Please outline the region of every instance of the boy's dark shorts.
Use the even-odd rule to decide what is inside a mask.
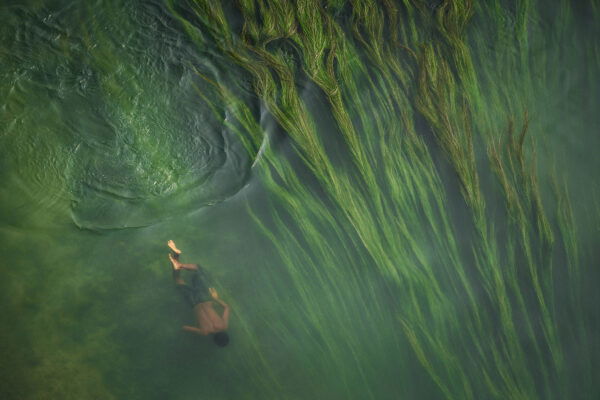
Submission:
[[[180,284],[176,285],[178,290],[180,291],[184,299],[192,308],[196,305],[203,302],[211,301],[212,297],[209,292],[210,282],[207,274],[200,266],[198,270],[191,273],[191,285],[186,284],[182,285]]]

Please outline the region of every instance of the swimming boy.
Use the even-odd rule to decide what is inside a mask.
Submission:
[[[173,241],[169,240],[167,244],[172,251],[169,255],[173,271],[173,278],[178,289],[182,294],[187,303],[193,308],[196,316],[196,326],[183,326],[183,330],[205,336],[210,334],[214,334],[213,338],[216,344],[222,347],[226,345],[229,341],[229,336],[225,331],[227,330],[230,311],[230,306],[220,299],[216,290],[212,287],[208,287],[208,277],[205,270],[196,264],[183,264],[177,260],[182,252],[178,249]],[[187,285],[180,275],[182,270],[192,271],[191,286]],[[213,307],[213,300],[223,307],[223,312],[221,317]]]

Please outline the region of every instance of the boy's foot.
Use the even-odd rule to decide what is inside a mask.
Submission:
[[[173,269],[176,270],[178,270],[182,268],[181,265],[181,263],[175,259],[171,253],[169,253],[168,256],[170,261],[171,261]]]
[[[183,253],[176,247],[176,246],[173,240],[169,240],[167,243],[168,247],[176,253],[179,254]]]

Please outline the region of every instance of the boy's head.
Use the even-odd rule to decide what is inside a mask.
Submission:
[[[226,346],[229,342],[229,337],[227,333],[225,332],[216,332],[213,337],[214,341],[218,346],[222,347]]]

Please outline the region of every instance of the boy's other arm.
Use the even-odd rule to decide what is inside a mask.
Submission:
[[[201,335],[206,335],[204,331],[196,327],[190,326],[184,326],[183,325],[182,330],[189,332],[195,333]]]

